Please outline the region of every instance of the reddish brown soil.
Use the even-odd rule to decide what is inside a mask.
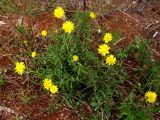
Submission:
[[[3,67],[11,65],[11,60],[6,56],[0,56],[0,67]]]
[[[108,31],[111,31],[112,33],[118,31],[120,31],[123,37],[116,43],[117,46],[122,47],[123,47],[133,42],[135,36],[142,35],[139,30],[140,28],[140,22],[131,17],[132,16],[122,11],[118,10],[116,11],[114,11],[114,12],[107,15],[103,18],[99,20],[99,24],[102,24],[100,25],[106,28],[107,26]]]
[[[25,76],[23,76],[24,78],[23,80],[22,77],[15,76],[10,73],[7,73],[3,76],[5,76],[6,84],[0,90],[1,94],[0,95],[1,106],[6,106],[14,110],[17,114],[11,114],[4,112],[4,113],[1,119],[7,120],[8,119],[12,119],[17,115],[23,119],[42,120],[79,120],[75,113],[70,110],[66,108],[63,108],[56,112],[53,105],[50,109],[51,110],[47,111],[47,108],[54,103],[60,100],[57,99],[59,98],[53,100],[52,102],[51,96],[43,91],[41,88],[41,86],[37,85],[32,86],[30,85],[31,83],[27,81],[25,81],[24,82]],[[25,104],[21,98],[23,97],[26,96],[30,97],[30,98],[29,102]],[[0,112],[1,114],[2,112],[2,111]]]

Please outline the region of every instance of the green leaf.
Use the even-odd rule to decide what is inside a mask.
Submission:
[[[1,75],[0,76],[0,87],[4,85],[4,81]]]

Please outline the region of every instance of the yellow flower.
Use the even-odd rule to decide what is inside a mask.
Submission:
[[[107,43],[113,40],[111,39],[113,38],[111,33],[106,33],[104,37],[103,38],[104,42]]]
[[[42,30],[41,34],[44,38],[47,34],[47,31],[46,30]]]
[[[45,78],[43,82],[43,85],[46,90],[50,90],[49,89],[52,85],[52,80],[47,78]]]
[[[35,51],[31,53],[31,57],[34,58],[36,56],[36,52]]]
[[[154,103],[155,102],[157,98],[157,94],[155,92],[149,91],[145,93],[146,102],[147,101],[150,103]]]
[[[72,59],[74,62],[78,61],[79,57],[76,55],[75,54],[72,58]]]
[[[27,40],[24,40],[23,42],[25,45],[26,47],[28,43]]]
[[[58,87],[55,85],[51,85],[50,88],[50,92],[53,94],[58,92]]]
[[[106,62],[108,65],[112,65],[115,64],[116,60],[117,59],[113,56],[115,55],[110,54],[112,55],[107,56],[106,58]]]
[[[67,22],[63,23],[62,28],[66,33],[71,33],[74,29],[74,24],[70,21],[65,21]]]
[[[90,12],[89,16],[93,19],[96,19],[96,14],[94,12]]]
[[[24,62],[16,62],[15,72],[16,71],[19,75],[23,75],[22,74],[24,71],[25,67]]]
[[[54,11],[54,16],[57,18],[62,18],[64,15],[64,11],[62,7],[57,7]]]
[[[109,54],[110,47],[106,44],[101,44],[100,46],[99,44],[98,53],[101,54],[102,56],[106,56],[104,55]]]

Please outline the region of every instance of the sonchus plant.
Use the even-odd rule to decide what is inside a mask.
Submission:
[[[96,111],[97,115],[94,115],[96,120],[103,118],[111,118],[113,108],[119,108],[122,104],[125,97],[124,97],[120,88],[124,81],[128,79],[125,70],[121,61],[117,57],[117,55],[114,49],[114,44],[112,44],[114,38],[114,34],[107,32],[101,33],[102,35],[101,39],[99,43],[97,43],[97,48],[94,50],[90,47],[95,39],[93,35],[95,31],[93,30],[92,21],[96,19],[96,14],[94,13],[81,12],[77,11],[73,17],[68,19],[66,15],[66,21],[62,22],[61,30],[61,34],[58,34],[53,37],[54,44],[48,45],[47,52],[40,57],[34,60],[37,61],[34,67],[39,69],[36,72],[37,77],[43,80],[42,85],[46,91],[51,91],[49,92],[53,94],[57,93],[63,96],[68,103],[76,108],[75,103],[76,102],[78,103],[83,101],[87,101],[90,105]],[[62,7],[57,7],[54,11],[54,16],[59,20],[65,15],[64,11]],[[23,63],[17,63],[17,67],[16,71],[20,74],[22,74],[25,67]],[[146,94],[146,98],[148,102],[155,102],[156,96],[151,94]],[[42,32],[42,37],[47,35],[46,32]],[[121,108],[122,111],[126,110],[126,108],[122,107]],[[102,112],[103,116],[99,116]]]
[[[37,61],[36,68],[38,67],[38,72],[41,73],[36,75],[43,80],[43,84],[44,90],[50,91],[50,93],[54,94],[58,92],[58,94],[62,94],[68,102],[71,98],[74,101],[88,101],[97,112],[103,109],[107,112],[110,113],[114,102],[113,97],[118,86],[120,84],[125,80],[125,72],[121,65],[116,58],[116,55],[114,55],[114,51],[111,51],[112,38],[115,37],[110,33],[105,33],[101,36],[104,37],[99,45],[94,52],[90,47],[94,40],[93,32],[91,22],[93,18],[96,19],[95,15],[89,13],[81,12],[77,11],[72,19],[66,19],[62,25],[61,29],[63,33],[62,34],[58,34],[53,38],[54,43],[49,46],[46,53],[41,56]],[[58,9],[54,11],[54,17],[61,18],[65,14],[61,8],[55,8]],[[59,17],[57,13],[57,11],[62,12]],[[93,103],[99,104],[98,106],[94,106]],[[69,103],[72,104],[72,101]],[[117,96],[118,98],[121,96]]]

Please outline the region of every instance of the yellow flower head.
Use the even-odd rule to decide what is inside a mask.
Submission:
[[[27,40],[24,40],[23,42],[25,45],[26,47],[28,43]]]
[[[52,80],[47,78],[45,78],[43,82],[43,85],[46,90],[50,90],[49,89],[52,85]]]
[[[106,33],[104,37],[103,38],[104,42],[107,43],[113,40],[111,39],[113,38],[111,33]]]
[[[149,91],[145,93],[146,102],[147,101],[150,103],[154,103],[155,102],[157,98],[157,94],[155,92]]]
[[[58,87],[55,85],[51,85],[50,87],[50,91],[53,95],[54,94],[58,92]]]
[[[35,51],[31,53],[31,57],[34,58],[36,56],[36,52]]]
[[[106,56],[104,55],[109,54],[110,47],[106,44],[101,44],[100,46],[99,44],[98,53],[101,54],[102,56]]]
[[[94,12],[90,12],[89,16],[93,19],[96,19],[96,14]]]
[[[54,16],[57,18],[62,18],[64,15],[64,11],[62,7],[57,7],[54,11]]]
[[[106,58],[106,62],[108,65],[112,65],[115,64],[116,60],[117,59],[113,56],[115,55],[110,54],[112,55],[107,56]]]
[[[15,71],[20,75],[22,75],[24,71],[25,67],[24,62],[16,62],[16,64]]]
[[[42,30],[41,34],[44,38],[47,34],[47,31],[46,30]]]
[[[76,55],[75,54],[72,58],[72,59],[74,62],[78,61],[79,57]]]
[[[74,24],[70,21],[65,21],[67,22],[63,23],[62,28],[66,33],[71,33],[74,29]]]

